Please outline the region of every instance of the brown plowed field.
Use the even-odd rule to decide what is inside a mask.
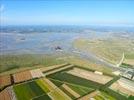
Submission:
[[[14,79],[15,84],[16,83],[28,80],[32,79],[32,75],[31,75],[30,71],[22,71],[24,72],[20,72],[13,75]]]
[[[6,75],[4,76],[0,76],[0,87],[3,87],[11,84],[10,75]]]
[[[0,93],[0,100],[12,100],[12,99],[8,90],[6,89],[1,92]]]

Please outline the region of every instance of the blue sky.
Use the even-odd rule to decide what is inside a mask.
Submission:
[[[0,13],[1,13],[0,17],[2,25],[134,25],[134,0],[1,0],[0,3]]]

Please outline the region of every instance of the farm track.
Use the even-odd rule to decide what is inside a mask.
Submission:
[[[88,52],[88,54],[85,52],[79,52],[79,54],[80,56],[92,61],[97,62],[95,63],[100,64],[108,67],[112,69],[113,71],[117,71],[117,70],[122,72],[122,73],[126,71],[127,70],[129,69],[127,68],[117,67],[116,65],[106,62],[108,61],[103,60],[91,53],[89,54]]]

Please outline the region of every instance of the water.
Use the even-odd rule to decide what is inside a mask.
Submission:
[[[107,28],[95,28],[91,27],[69,26],[6,26],[8,27],[3,27],[1,28],[0,37],[0,54],[6,54],[29,53],[49,53],[56,52],[55,48],[56,46],[60,46],[64,51],[69,52],[74,49],[73,46],[73,41],[78,38],[86,38],[90,39],[99,38],[107,38],[113,36],[121,36],[119,33],[118,35],[114,34],[114,33],[118,32],[116,27],[116,30]],[[133,35],[132,32],[133,34],[132,28],[130,34]],[[124,31],[121,33],[125,32],[129,31],[128,30]],[[111,31],[112,30],[114,31]]]

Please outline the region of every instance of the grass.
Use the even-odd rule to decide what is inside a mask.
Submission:
[[[38,85],[35,81],[33,82],[29,82],[28,85],[32,90],[32,92],[33,90],[35,94],[38,95],[45,93],[44,92]]]
[[[109,68],[109,67],[99,64],[96,63],[92,61],[82,58],[78,56],[74,56],[74,57],[67,59],[67,62],[77,66],[78,67],[86,69],[86,70],[95,71],[95,70],[100,71],[108,75],[113,76],[113,75],[112,71],[113,73],[112,69]]]
[[[44,95],[40,96],[36,98],[32,99],[33,100],[51,100],[51,98],[47,95]]]
[[[62,87],[60,87],[61,90],[70,97],[74,100],[75,99],[76,99],[74,96]]]
[[[52,86],[50,82],[50,84],[46,81],[44,80],[46,79],[39,79],[43,81],[40,82],[43,82],[44,86],[48,88],[49,92],[49,95],[56,100],[69,100],[68,99],[67,95],[66,95],[63,93],[57,88]],[[59,99],[59,98],[60,98],[61,99]]]
[[[52,83],[53,82],[57,87],[60,87],[63,83],[64,82],[60,81],[54,79],[50,79]]]
[[[101,94],[95,96],[94,98],[97,100],[116,100],[116,99],[109,95],[104,92],[99,93]]]
[[[63,98],[62,95],[56,91],[55,90],[51,92],[50,95],[56,100],[64,100],[64,96]]]
[[[76,48],[81,51],[92,53],[99,57],[99,58],[103,59],[108,62],[115,64],[119,63],[120,59],[121,60],[123,52],[128,55],[125,56],[128,58],[134,58],[133,54],[134,55],[133,49],[134,45],[133,43],[132,45],[132,41],[127,39],[116,38],[100,39],[91,39],[93,40],[89,39],[91,40],[84,38],[78,38],[80,39],[76,39],[73,44],[75,48]]]
[[[47,93],[51,91],[47,88],[49,87],[46,87],[44,81],[42,79],[38,79],[37,81],[36,79],[36,83]]]
[[[89,88],[85,88],[80,86],[69,84],[67,84],[70,88],[80,95],[82,96],[94,90],[95,89]]]
[[[88,87],[82,86],[78,84],[74,84],[62,81],[54,79],[48,78],[57,86],[61,88],[59,89],[61,89],[69,96],[73,99],[75,98],[71,95],[69,94],[71,93],[69,93],[62,88],[61,85],[64,84],[68,85],[69,87],[77,93],[81,95],[82,96],[88,93],[93,91],[94,89]]]
[[[65,70],[64,72],[60,72],[59,74],[59,72],[48,76],[48,78],[54,82],[56,84],[58,85],[56,86],[61,86],[63,83],[67,85],[73,90],[82,96],[83,96],[91,92],[95,89],[100,89],[100,90],[105,92],[102,92],[103,96],[102,96],[95,97],[98,99],[96,100],[103,100],[103,98],[102,98],[105,94],[105,98],[112,98],[107,100],[111,100],[116,100],[114,99],[120,100],[119,98],[121,98],[121,100],[126,100],[127,99],[123,96],[109,89],[108,90],[108,86],[112,84],[115,81],[119,79],[119,77],[114,77],[113,80],[112,80],[106,84],[106,87],[105,85],[101,85],[99,84],[85,79],[79,78],[76,76],[75,76],[65,73]],[[116,98],[113,98],[114,97]]]
[[[105,97],[105,99],[116,100],[116,99],[109,95],[104,92],[101,92],[101,95]]]
[[[82,86],[89,87],[91,87],[95,89],[100,88],[98,87],[103,86],[101,84],[90,81],[79,77],[68,74],[64,72],[62,72],[58,73],[60,72],[47,76],[50,78],[58,80],[65,82],[71,83],[74,84],[78,84]]]
[[[105,100],[102,96],[98,95],[94,97],[95,99],[96,100]]]
[[[22,84],[16,85],[13,87],[16,94],[18,100],[29,100],[36,96],[37,96],[41,95],[45,93],[38,85],[35,81],[31,81],[33,82],[30,82]]]
[[[103,89],[105,90],[101,90],[103,91],[109,95],[113,97],[117,100],[128,100],[126,97],[116,92],[115,91],[108,88]]]
[[[125,53],[125,58],[128,59],[134,59],[134,53],[127,53],[126,55]]]
[[[16,69],[16,71],[21,69],[23,68],[27,68],[32,69],[34,67],[41,65],[45,66],[45,67],[53,65],[60,64],[64,62],[63,60],[59,60],[55,59],[57,58],[57,56],[51,55],[47,55],[43,54],[45,55],[41,54],[43,55],[37,54],[22,54],[18,55],[0,55],[0,72],[5,72],[6,70],[8,74],[9,72],[7,71],[11,71]]]
[[[56,89],[49,93],[49,95],[53,96],[51,97],[55,99],[53,100],[70,100],[67,98],[57,90]]]
[[[129,64],[123,63],[119,66],[121,67],[128,68],[132,68],[133,66]]]
[[[134,96],[130,96],[129,95],[128,100],[134,100]]]
[[[49,91],[53,90],[53,87],[43,79],[38,79],[40,80],[37,80],[41,87],[41,85],[43,85],[42,88],[44,85],[45,88],[43,89],[47,92],[51,92]],[[41,84],[40,85],[40,83],[41,83]]]

